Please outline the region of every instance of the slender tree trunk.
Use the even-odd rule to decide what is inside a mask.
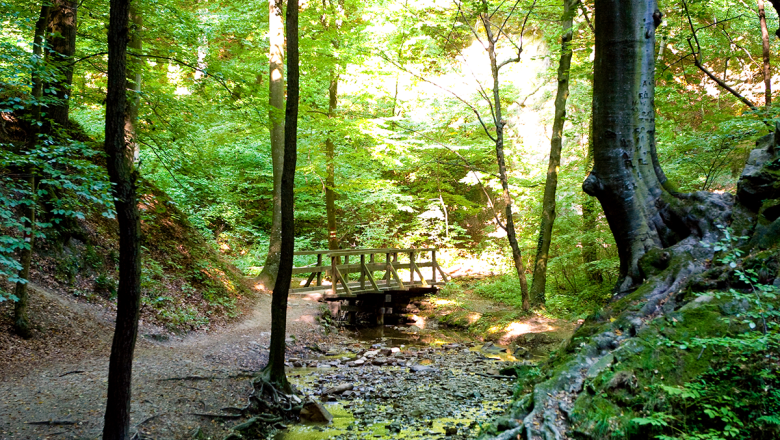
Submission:
[[[26,339],[32,336],[28,315],[28,305],[29,299],[27,285],[30,278],[30,270],[31,262],[34,246],[34,240],[36,216],[36,179],[31,168],[29,180],[32,200],[29,206],[25,208],[24,215],[26,219],[25,224],[26,229],[24,233],[24,240],[28,246],[21,251],[20,262],[22,267],[19,272],[18,277],[24,280],[16,282],[15,291],[15,295],[17,298],[14,309],[14,327],[17,334]]]
[[[330,136],[326,140],[326,148],[327,168],[325,196],[326,196],[326,210],[328,227],[329,247],[332,250],[339,249],[339,241],[337,235],[336,213],[335,202],[335,146]],[[337,106],[338,88],[339,75],[333,71],[329,89],[329,99],[328,118],[332,118]]]
[[[34,168],[28,168],[32,201],[24,213],[29,233],[25,232],[25,240],[29,247],[21,250],[19,278],[25,280],[16,283],[15,292],[17,299],[14,309],[14,321],[15,331],[23,338],[32,337],[28,315],[28,306],[29,300],[27,288],[34,245],[35,222],[37,197],[36,196],[37,188]],[[50,9],[49,5],[43,5],[38,19],[36,23],[33,42],[33,66],[31,74],[32,94],[34,103],[31,109],[28,131],[27,149],[32,152],[37,146],[41,113],[41,106],[40,101],[42,96],[43,84],[41,78],[43,47]]]
[[[284,163],[282,178],[282,243],[279,270],[272,294],[272,327],[268,365],[263,369],[270,382],[289,392],[290,387],[285,374],[285,346],[287,299],[291,281],[294,250],[294,181],[297,156],[297,124],[299,92],[298,14],[298,0],[288,1],[286,19],[288,87],[285,117]]]
[[[40,15],[36,23],[33,42],[33,66],[31,75],[32,93],[35,103],[32,108],[31,115],[30,138],[31,147],[34,147],[37,141],[38,127],[37,122],[40,122],[41,112],[41,100],[43,88],[43,82],[41,76],[42,71],[44,67],[43,50],[51,7],[47,5],[42,5]]]
[[[285,87],[284,72],[284,26],[282,16],[282,0],[270,0],[269,5],[269,38],[270,42],[269,65],[270,74],[269,89],[269,113],[273,178],[272,226],[269,236],[269,249],[263,269],[258,280],[265,286],[269,287],[274,285],[279,268],[281,247],[281,224],[282,220],[281,199],[282,172],[284,163],[285,135],[284,112],[284,91]]]
[[[141,237],[140,221],[137,205],[136,187],[137,173],[133,169],[132,157],[133,153],[126,141],[125,120],[127,106],[126,55],[129,36],[128,22],[129,14],[129,0],[111,0],[108,36],[108,78],[106,104],[106,124],[105,145],[108,174],[112,184],[119,229],[120,250],[116,324],[111,351],[108,376],[108,396],[104,421],[103,440],[124,440],[129,438],[132,367],[133,356],[137,334],[140,301]]]
[[[528,289],[522,255],[516,236],[512,210],[512,199],[510,194],[503,147],[504,141],[504,127],[506,123],[502,118],[502,114],[499,84],[499,69],[496,57],[495,42],[490,25],[485,24],[485,28],[489,45],[488,50],[493,80],[493,96],[494,118],[496,133],[495,141],[496,154],[503,193],[503,197],[506,207],[506,227],[507,237],[511,247],[514,265],[521,285],[522,306],[525,311],[530,309]],[[486,17],[482,22],[489,22]]]
[[[558,173],[561,157],[563,130],[566,118],[566,104],[569,94],[569,74],[571,65],[572,53],[570,46],[573,34],[572,30],[575,7],[578,0],[563,0],[564,10],[562,18],[562,26],[564,31],[561,44],[562,49],[558,72],[558,88],[555,103],[555,111],[548,168],[542,205],[543,209],[532,283],[531,294],[533,301],[541,304],[545,304],[546,273],[553,226],[556,215],[556,194],[558,178]]]
[[[55,65],[61,77],[50,88],[54,90],[53,94],[58,100],[48,105],[49,110],[48,116],[54,124],[63,127],[68,123],[69,102],[74,66],[71,59],[75,53],[76,41],[77,15],[78,0],[53,0],[50,12],[48,51],[47,55],[51,64]]]
[[[758,7],[761,30],[762,38],[763,66],[763,71],[765,87],[765,105],[768,109],[771,105],[771,100],[772,96],[771,89],[771,74],[770,51],[769,35],[767,25],[765,12],[764,1],[762,0],[758,0]]]
[[[583,184],[583,191],[599,199],[616,241],[620,259],[620,272],[619,291],[628,291],[645,279],[638,266],[639,259],[651,248],[661,248],[676,243],[682,238],[676,233],[691,233],[677,226],[683,222],[668,208],[673,198],[665,189],[666,179],[657,161],[654,137],[654,91],[655,29],[660,22],[655,0],[596,0],[596,35],[593,102],[594,167]]]
[[[127,88],[132,91],[132,99],[128,100],[125,126],[125,130],[128,141],[128,147],[133,153],[133,163],[137,164],[140,158],[140,147],[137,141],[137,123],[140,104],[140,96],[143,71],[144,58],[135,56],[129,59],[133,61],[128,62],[127,77]],[[143,22],[141,13],[135,2],[130,4],[129,21],[131,23],[130,32],[130,38],[128,46],[134,54],[142,54],[142,32]]]

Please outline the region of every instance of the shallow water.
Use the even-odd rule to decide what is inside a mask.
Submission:
[[[440,367],[441,374],[411,378],[415,383],[413,394],[421,403],[423,411],[410,411],[409,397],[398,388],[390,388],[391,399],[370,398],[366,395],[352,400],[343,400],[323,404],[334,417],[330,424],[296,424],[277,434],[274,440],[315,440],[336,438],[347,439],[421,439],[444,437],[446,427],[457,428],[459,435],[447,438],[470,438],[477,430],[471,428],[480,422],[486,423],[490,416],[500,412],[508,400],[513,384],[511,380],[478,379],[479,387],[460,387],[459,377],[468,379],[473,383],[478,376],[461,369],[462,366],[503,364],[516,359],[506,352],[496,353],[481,352],[479,357],[474,352],[480,351],[481,343],[471,347],[461,346],[455,349],[445,350],[441,346],[454,343],[462,344],[470,342],[470,338],[462,334],[437,331],[416,333],[389,326],[359,330],[352,337],[365,348],[378,345],[405,348],[413,351],[434,349],[435,356],[439,356],[437,364],[431,359],[421,357],[414,359],[416,364]],[[410,377],[402,378],[409,370],[405,367],[385,367],[375,369],[363,367],[353,368],[347,367],[323,369],[315,368],[293,368],[288,371],[289,380],[299,389],[310,392],[327,381],[328,386],[356,379],[349,374],[371,376],[355,386],[368,386],[383,380],[390,382],[403,378],[398,383],[407,384]],[[354,353],[346,352],[320,357],[327,360],[355,357]],[[453,415],[441,417],[431,416],[432,409]],[[491,394],[491,399],[482,399],[484,393]],[[360,411],[360,417],[355,417],[353,411]],[[481,388],[486,381],[492,384]],[[447,364],[450,359],[455,364]]]

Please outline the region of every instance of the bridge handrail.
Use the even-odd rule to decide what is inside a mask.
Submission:
[[[348,296],[352,296],[357,293],[381,292],[379,286],[373,275],[374,271],[385,271],[382,285],[388,288],[393,284],[405,291],[405,283],[397,273],[397,269],[410,269],[410,276],[407,282],[410,286],[419,285],[428,287],[432,284],[437,284],[437,271],[441,274],[443,281],[448,281],[448,276],[439,266],[436,260],[436,254],[437,248],[404,249],[400,248],[379,248],[371,249],[325,250],[295,252],[295,255],[317,255],[317,264],[293,268],[293,273],[311,273],[304,286],[299,290],[311,290],[310,284],[316,279],[316,286],[322,286],[322,274],[331,276],[331,294],[336,296],[339,282]],[[359,287],[355,292],[349,284],[349,271],[360,271]],[[427,262],[416,263],[416,256],[431,252],[431,261]],[[432,277],[429,283],[422,274],[420,267],[431,267]],[[409,254],[409,262],[401,264],[398,260],[398,254]],[[375,254],[385,254],[385,261],[374,261]],[[350,264],[349,256],[359,256],[361,261]],[[322,260],[325,256],[330,257],[332,261],[329,265]],[[370,286],[367,290],[366,281],[370,282]],[[366,262],[366,255],[371,257]],[[419,275],[419,282],[414,279]],[[289,289],[293,292],[299,289]],[[345,262],[341,262],[343,256]]]

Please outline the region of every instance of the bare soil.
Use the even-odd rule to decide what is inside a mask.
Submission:
[[[112,312],[100,307],[65,299],[38,286],[31,285],[31,313],[36,325],[35,337],[30,340],[20,339],[11,332],[11,306],[3,305],[0,311],[0,439],[100,439],[106,392],[107,372],[113,326]],[[172,336],[161,329],[147,324],[141,325],[134,363],[131,432],[139,431],[137,438],[177,439],[194,437],[199,429],[203,438],[220,438],[233,423],[194,415],[194,413],[219,413],[222,407],[242,405],[251,388],[246,378],[266,364],[270,332],[270,294],[259,294],[254,306],[241,321],[208,333],[195,332],[183,337]],[[326,339],[317,323],[320,304],[304,299],[291,298],[288,310],[288,332],[295,340],[289,342],[291,355],[300,355],[305,346]]]

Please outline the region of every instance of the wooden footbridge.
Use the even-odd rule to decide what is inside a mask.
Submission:
[[[352,323],[356,322],[358,312],[373,316],[378,324],[383,324],[387,315],[398,316],[413,298],[432,292],[449,280],[449,276],[439,266],[436,259],[436,249],[363,249],[307,251],[295,252],[295,255],[317,256],[315,265],[293,268],[293,276],[309,274],[302,286],[290,289],[290,294],[305,294],[318,295],[322,300],[331,303],[331,312],[340,318],[344,316]],[[405,276],[408,270],[408,277],[399,275],[399,270],[403,271]]]

